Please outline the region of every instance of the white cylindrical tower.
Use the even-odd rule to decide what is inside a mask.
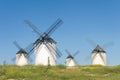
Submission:
[[[23,50],[21,50],[17,52],[16,55],[16,65],[21,66],[28,65],[28,54]]]
[[[92,59],[92,64],[95,65],[101,65],[105,66],[106,64],[106,53],[98,44],[97,47],[93,50],[91,55]]]
[[[47,66],[48,65],[55,66],[56,64],[56,43],[54,42],[46,41],[48,42],[44,41],[46,42],[41,42],[37,44],[35,44],[35,49],[34,54],[35,52],[35,65],[43,65]],[[37,46],[36,47],[36,45],[37,45]]]
[[[73,57],[70,55],[66,58],[66,66],[70,66],[68,67],[72,66],[70,67],[75,66],[75,62]]]

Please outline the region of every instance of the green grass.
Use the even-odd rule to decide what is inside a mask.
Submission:
[[[22,67],[17,66],[13,65],[6,65],[4,66],[0,66],[0,80],[11,80],[9,79],[14,80],[119,80],[120,78],[120,65],[116,66],[104,66],[96,65],[92,66],[94,65],[88,66],[77,66],[72,68],[68,68],[62,65],[54,66],[53,67],[51,66],[48,67],[44,66],[34,66],[30,65]]]

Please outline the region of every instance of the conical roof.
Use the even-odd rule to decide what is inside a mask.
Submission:
[[[70,55],[65,59],[72,58],[70,59],[74,59],[74,57]]]
[[[96,47],[92,52],[92,53],[96,53],[101,52],[105,53],[106,52],[102,49],[104,48],[101,48],[98,44]]]
[[[40,38],[36,40],[34,44],[43,43],[41,42],[46,42],[55,43],[56,44],[55,40],[53,40],[53,39],[49,37],[45,39],[41,39],[40,41]]]
[[[20,49],[16,54],[22,54],[20,53],[24,54],[28,54],[27,53],[24,49]]]

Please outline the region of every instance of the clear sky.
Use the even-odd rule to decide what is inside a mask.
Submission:
[[[86,57],[90,55],[92,51],[95,47],[90,44],[87,40],[89,38],[95,41],[95,43],[100,45],[101,46],[110,42],[113,42],[114,44],[113,46],[109,46],[103,50],[107,51],[106,55],[107,54],[108,65],[116,65],[120,64],[120,50],[119,52],[120,46],[120,40],[119,36],[120,32],[120,0],[0,0],[0,55],[1,53],[0,59],[0,63],[1,65],[5,59],[9,65],[13,63],[11,60],[15,55],[18,50],[13,44],[13,41],[17,41],[20,45],[20,46],[24,48],[31,43],[35,41],[38,37],[35,33],[34,33],[25,25],[24,20],[27,19],[29,20],[35,25],[39,28],[39,30],[43,32],[50,27],[50,26],[57,18],[61,18],[64,22],[51,36],[57,42],[57,46],[59,49],[63,54],[63,56],[57,61],[61,64],[64,64],[67,54],[65,53],[65,49],[68,49],[72,54],[78,50],[80,51],[80,55],[79,53],[75,58],[77,62],[81,65],[86,65],[91,64],[91,60],[86,60]],[[35,55],[31,55],[32,58]]]

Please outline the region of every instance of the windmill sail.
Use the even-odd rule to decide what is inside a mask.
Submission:
[[[20,47],[18,43],[15,41],[13,42],[14,44],[19,50],[16,54],[16,65],[21,66],[27,65],[28,63],[28,54],[24,49]]]
[[[45,32],[41,34],[41,32],[40,34],[38,30],[33,24],[32,25],[30,21],[26,20],[25,21],[25,22],[32,30],[33,31],[38,35],[39,35],[39,38],[34,42],[34,46],[35,60],[35,65],[48,65],[48,58],[49,56],[49,61],[50,65],[56,65],[56,59],[58,55],[60,58],[61,54],[59,50],[59,52],[57,52],[58,48],[57,50],[56,45],[55,39],[54,41],[50,36],[63,22],[61,19],[57,19]]]
[[[106,64],[106,54],[104,53],[106,53],[98,44],[97,46],[92,52],[92,64],[107,65]]]
[[[69,54],[71,53],[67,50],[65,50],[68,55],[66,59],[66,66],[70,66],[68,67],[73,66],[75,66],[77,62],[74,58],[79,52],[80,51],[78,51],[72,55],[73,54]]]

